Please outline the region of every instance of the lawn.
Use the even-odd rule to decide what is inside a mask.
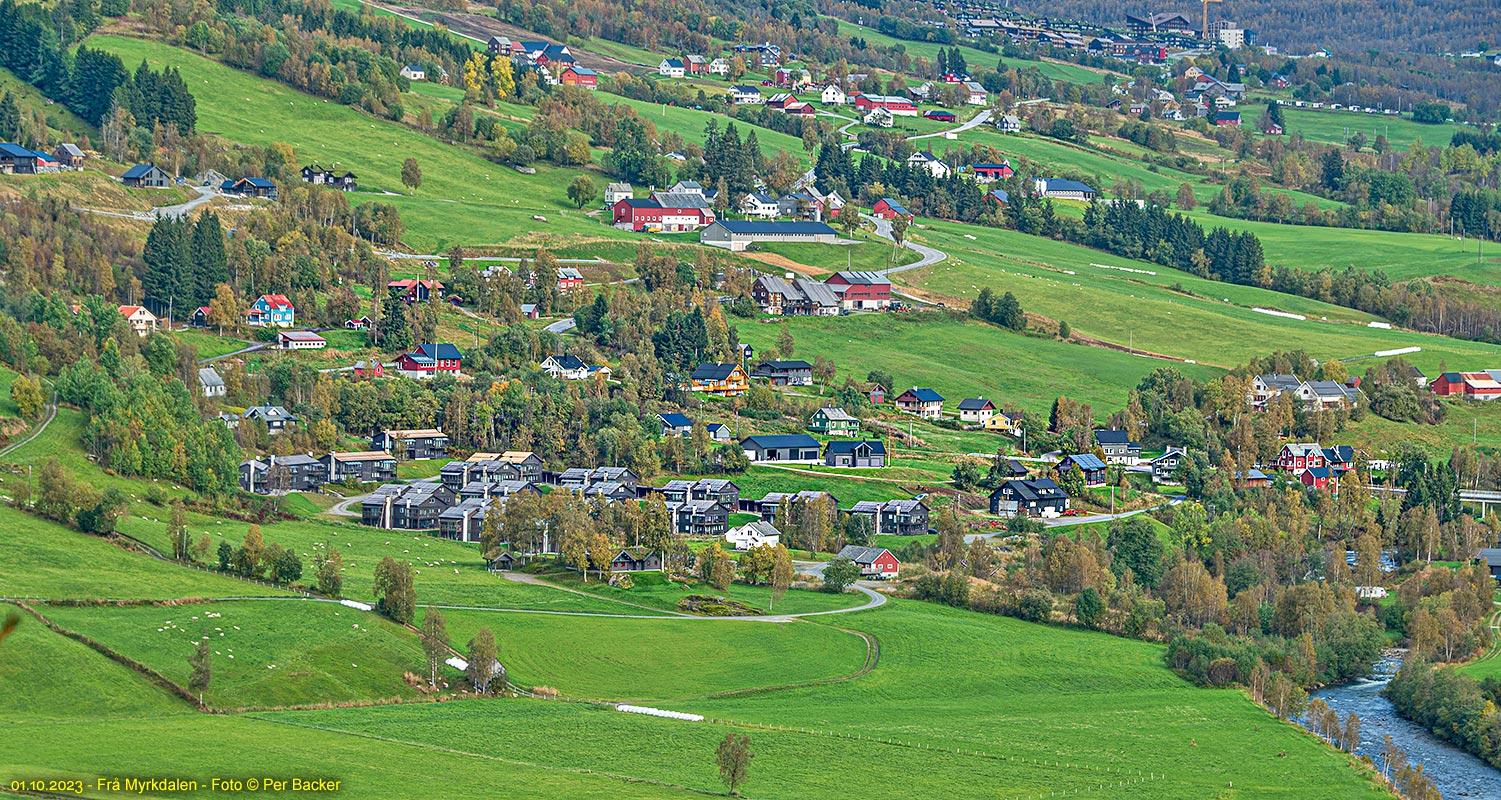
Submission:
[[[196,347],[199,358],[211,358],[228,354],[239,350],[251,344],[250,342],[226,336],[217,335],[213,329],[190,329],[172,332],[172,336],[180,341],[189,343]],[[325,336],[335,332],[329,331]]]
[[[332,603],[305,601],[278,602],[234,601],[167,607],[39,607],[39,611],[61,627],[83,634],[146,665],[184,686],[191,672],[188,660],[201,636],[208,636],[214,650],[212,681],[204,699],[210,705],[221,708],[264,707],[411,697],[415,694],[402,680],[403,672],[425,673],[425,660],[415,633],[376,615]]]
[[[497,614],[489,611],[445,611],[451,642],[462,652],[479,626],[492,627],[500,644],[500,660],[506,665],[509,678],[521,686],[548,686],[568,697],[646,702],[835,678],[856,672],[865,661],[866,645],[860,637],[827,626],[801,622],[779,623],[693,619],[620,619]]]
[[[965,397],[987,396],[1008,407],[1016,406],[1045,416],[1060,393],[1102,409],[1123,406],[1128,390],[1154,369],[1170,366],[1199,379],[1217,375],[1220,371],[1200,365],[1179,364],[1018,334],[941,312],[788,319],[801,358],[815,353],[833,361],[838,369],[837,383],[848,377],[863,381],[870,369],[886,369],[894,375],[895,393],[912,386],[934,387],[952,406]],[[780,325],[741,325],[739,339],[761,349],[774,346]],[[998,442],[1001,437],[976,437],[979,441]],[[993,452],[995,443],[980,451]]]
[[[641,118],[652,121],[661,132],[676,132],[684,141],[702,145],[706,139],[705,127],[713,119],[721,131],[734,123],[742,140],[753,130],[763,153],[770,159],[779,149],[784,150],[804,167],[812,166],[813,154],[806,153],[800,138],[726,117],[712,112],[653,103],[601,92],[600,100],[607,104],[618,104],[635,108]]]
[[[456,243],[468,245],[502,241],[540,226],[530,217],[543,214],[548,220],[543,229],[556,233],[582,233],[611,238],[629,237],[582,215],[567,200],[563,189],[578,171],[538,165],[536,175],[524,175],[486,160],[470,150],[441,143],[411,129],[296,90],[161,43],[113,36],[94,36],[87,43],[120,55],[126,62],[178,67],[190,86],[213,85],[215,92],[199,92],[198,128],[249,144],[284,142],[294,147],[299,163],[317,162],[333,168],[349,168],[360,174],[361,190],[351,197],[352,203],[379,199],[397,206],[407,232],[406,243],[427,252],[439,252]],[[406,157],[416,158],[423,171],[423,185],[410,197],[400,180],[401,164]]]
[[[886,240],[878,238],[863,230],[855,237],[864,241],[859,245],[838,245],[807,243],[767,243],[759,245],[761,251],[777,255],[808,266],[831,271],[848,270],[882,270],[916,261],[921,256],[906,247],[896,251]]]

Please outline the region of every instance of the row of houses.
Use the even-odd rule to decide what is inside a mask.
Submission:
[[[892,301],[890,280],[880,273],[868,271],[840,271],[821,282],[808,278],[792,277],[790,273],[786,279],[767,275],[760,276],[752,287],[752,298],[765,314],[788,316],[834,316],[845,310],[879,310],[889,308]]]
[[[1343,383],[1332,381],[1305,381],[1292,374],[1261,374],[1252,377],[1250,389],[1247,395],[1247,402],[1254,411],[1264,410],[1284,395],[1289,396],[1308,410],[1318,410],[1335,408],[1343,406],[1354,407],[1358,405],[1362,395],[1359,388],[1359,378],[1352,378]],[[1416,380],[1426,381],[1419,372]]]
[[[64,143],[57,146],[52,154],[27,148],[15,143],[0,142],[0,174],[44,174],[82,168],[87,157],[85,153],[73,143]]]

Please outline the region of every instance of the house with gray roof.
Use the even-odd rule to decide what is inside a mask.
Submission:
[[[818,463],[820,459],[820,445],[812,436],[805,434],[778,434],[747,437],[740,442],[740,446],[752,463]]]
[[[226,387],[223,379],[212,366],[198,368],[198,379],[202,396],[207,398],[218,397],[224,397],[226,393]]]

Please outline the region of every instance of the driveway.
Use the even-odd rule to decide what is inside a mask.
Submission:
[[[544,330],[556,334],[562,334],[576,327],[576,321],[573,317],[569,317],[545,326]]]
[[[903,242],[901,246],[918,253],[921,257],[918,261],[905,265],[877,271],[881,274],[889,275],[923,267],[943,261],[947,258],[947,254],[939,250],[914,243],[909,240]],[[879,237],[893,242],[892,221],[861,213],[861,218],[871,222],[875,225],[875,232]]]
[[[992,113],[991,109],[984,109],[969,120],[954,128],[931,133],[913,135],[906,137],[907,142],[930,138],[941,137],[951,134],[958,134],[986,123],[990,118]]]

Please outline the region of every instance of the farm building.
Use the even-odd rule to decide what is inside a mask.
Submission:
[[[327,346],[327,341],[321,336],[310,331],[282,331],[277,334],[277,348],[285,350],[322,349]]]
[[[803,221],[782,222],[774,221],[743,221],[721,220],[715,221],[711,219],[711,223],[700,232],[700,240],[702,244],[724,248],[738,252],[757,242],[806,242],[831,244],[835,242],[836,234],[833,228],[821,222]]]

